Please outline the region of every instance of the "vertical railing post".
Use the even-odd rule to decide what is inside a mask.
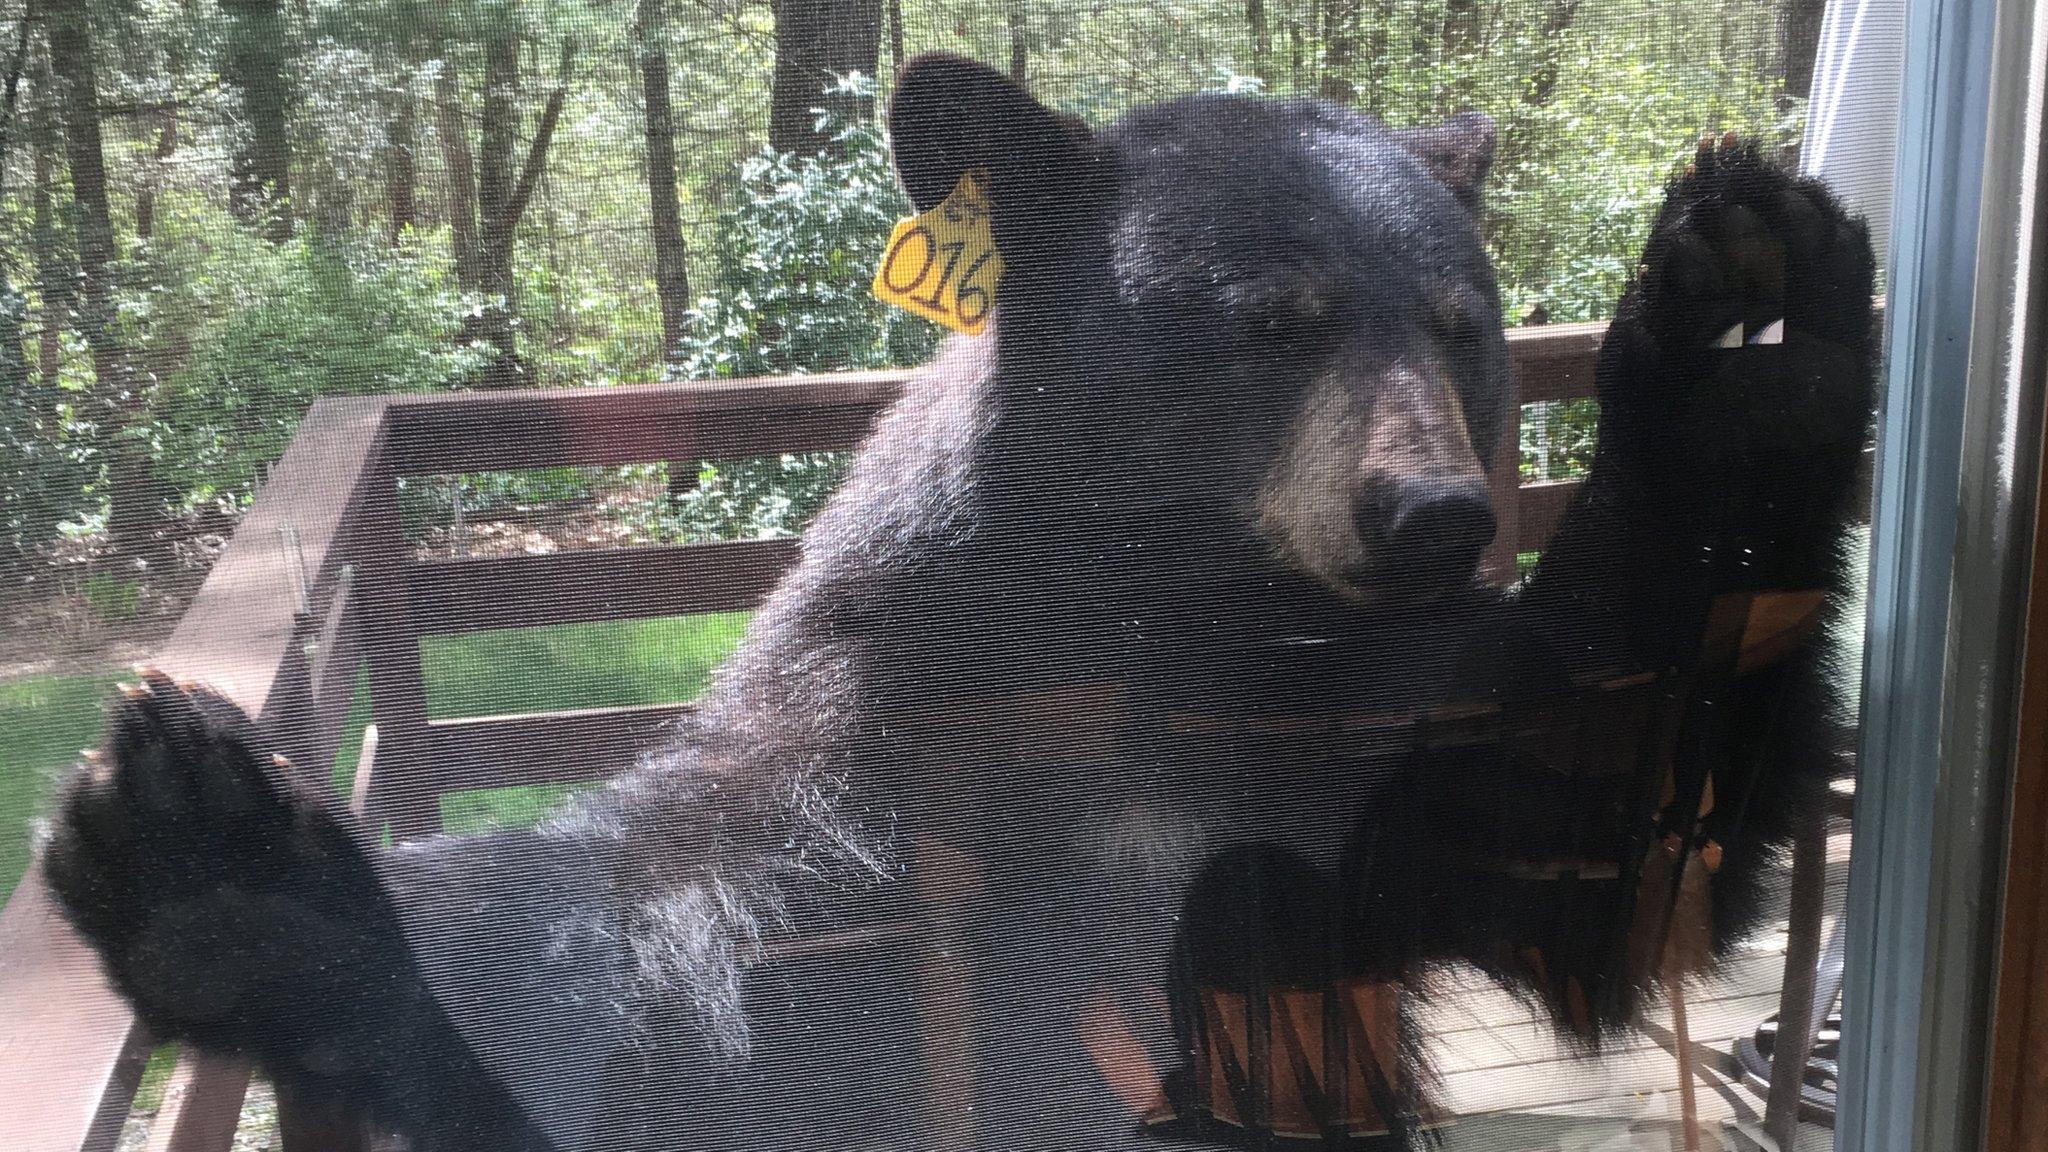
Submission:
[[[367,796],[368,817],[374,826],[387,825],[394,839],[406,839],[439,831],[439,793],[427,754],[427,711],[417,631],[410,617],[406,585],[409,557],[398,507],[395,471],[388,438],[374,461],[357,540],[363,613],[361,637],[367,655],[374,717],[379,733],[378,766]]]
[[[318,573],[308,571],[303,546],[296,527],[288,523],[279,527],[275,541],[284,581],[291,588],[292,622],[287,646],[271,686],[261,718],[276,751],[288,757],[301,783],[320,794],[328,791],[331,764],[340,738],[339,726],[326,723],[314,694],[313,662],[322,654],[310,646],[321,631],[322,616],[314,611]],[[330,613],[344,606],[330,603],[326,608]],[[345,536],[348,528],[345,519],[340,532]]]
[[[1506,404],[1503,425],[1489,473],[1490,496],[1496,519],[1496,534],[1482,561],[1483,577],[1489,583],[1506,586],[1518,579],[1517,563],[1520,509],[1520,438],[1523,413],[1515,372],[1508,373]]]

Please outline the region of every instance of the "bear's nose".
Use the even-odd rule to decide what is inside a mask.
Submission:
[[[1470,582],[1483,551],[1496,535],[1496,524],[1487,490],[1479,480],[1461,478],[1410,478],[1397,481],[1378,503],[1384,517],[1379,534],[1360,524],[1369,541],[1378,536],[1385,550],[1379,565],[1387,578],[1413,595],[1429,595]]]

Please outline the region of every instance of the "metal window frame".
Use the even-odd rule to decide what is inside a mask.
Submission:
[[[2044,31],[2032,0],[1916,0],[1910,5],[1893,222],[1886,371],[1873,532],[1859,801],[1851,867],[1838,1146],[1844,1152],[1960,1152],[1982,1146],[1987,1063],[2020,652],[2041,448],[2043,372],[2039,167],[2043,143]]]

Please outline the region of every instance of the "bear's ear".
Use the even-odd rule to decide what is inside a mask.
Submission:
[[[1477,112],[1464,112],[1453,116],[1439,126],[1397,130],[1394,135],[1402,147],[1416,157],[1468,210],[1477,211],[1481,187],[1493,161],[1497,138],[1496,126],[1489,117]]]
[[[951,194],[965,171],[985,170],[993,206],[992,221],[998,245],[1014,252],[1013,241],[1028,238],[1076,207],[1071,201],[1091,189],[1099,155],[1091,131],[1080,120],[1050,111],[1013,80],[977,62],[950,54],[936,53],[918,56],[904,65],[889,104],[888,117],[892,153],[900,179],[919,212],[928,211]]]

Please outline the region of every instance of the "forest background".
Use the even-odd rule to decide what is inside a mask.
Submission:
[[[33,0],[0,14],[0,596],[9,636],[0,664],[23,671],[104,659],[111,641],[143,642],[171,621],[311,403],[320,396],[526,386],[584,386],[913,364],[935,345],[931,326],[873,302],[865,287],[891,222],[906,209],[887,164],[875,99],[909,55],[939,47],[977,56],[1021,79],[1050,103],[1100,122],[1133,105],[1202,88],[1340,100],[1406,126],[1474,107],[1495,117],[1502,139],[1483,217],[1511,324],[1601,319],[1622,286],[1666,176],[1704,130],[1756,133],[1790,155],[1798,140],[1822,8],[1821,0],[1188,0]],[[797,532],[839,477],[840,459],[824,455],[427,479],[407,488],[408,525],[422,550],[448,554]],[[1520,431],[1526,476],[1570,476],[1590,455],[1593,410],[1587,401],[1530,408]]]

